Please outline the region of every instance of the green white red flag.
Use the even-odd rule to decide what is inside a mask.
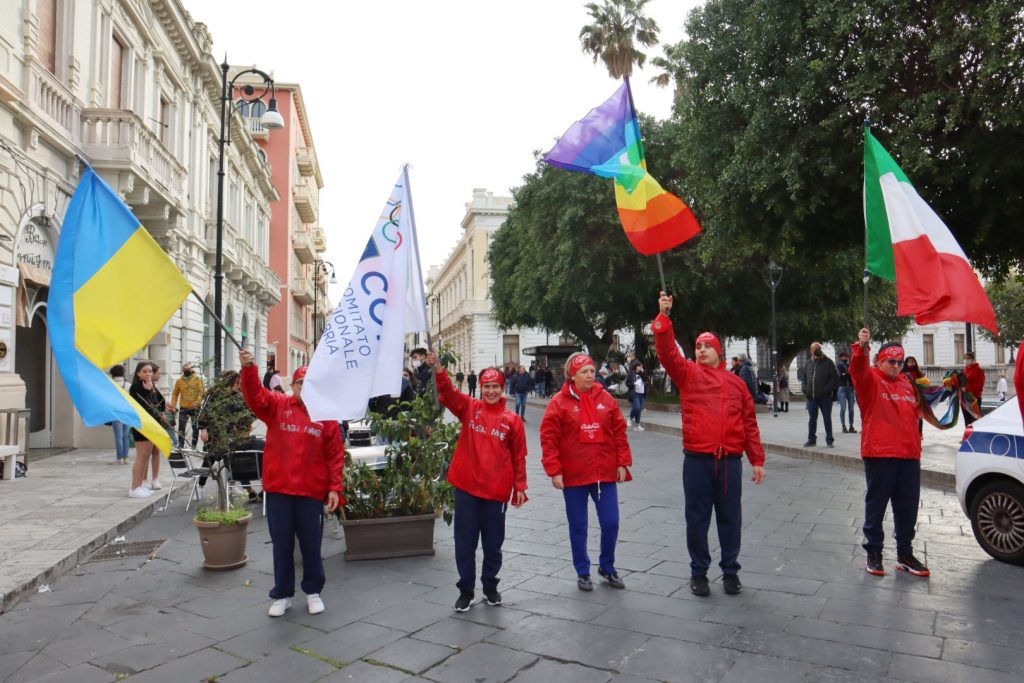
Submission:
[[[994,310],[980,281],[965,254],[943,221],[919,195],[905,174],[881,144],[865,129],[865,170],[864,193],[866,229],[867,270],[874,275],[897,282],[898,314],[904,316],[913,315],[919,325],[950,321],[975,323],[996,333],[996,320]]]

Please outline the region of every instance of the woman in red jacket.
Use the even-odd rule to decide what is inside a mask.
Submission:
[[[722,344],[714,334],[706,331],[697,337],[695,347],[696,363],[683,357],[676,343],[672,323],[668,316],[674,299],[662,292],[659,301],[660,313],[652,324],[658,357],[679,390],[683,416],[683,481],[687,547],[691,560],[690,592],[701,597],[711,594],[707,576],[711,560],[708,536],[713,509],[715,516],[721,549],[724,592],[731,595],[739,594],[743,588],[738,577],[742,519],[741,495],[742,483],[741,456],[745,452],[752,466],[753,480],[757,485],[763,483],[765,454],[760,438],[752,396],[742,379],[724,368]]]
[[[633,463],[627,435],[627,424],[615,399],[596,381],[596,364],[587,354],[575,353],[566,362],[566,383],[550,401],[541,425],[542,463],[555,488],[563,491],[574,565],[578,576],[578,589],[592,591],[591,562],[587,552],[587,500],[593,498],[601,529],[599,573],[611,587],[624,588],[624,583],[615,570],[614,556],[619,524],[617,484],[633,479],[627,468]]]
[[[867,554],[865,569],[870,574],[881,576],[886,574],[882,562],[884,535],[882,525],[886,509],[891,501],[897,548],[897,569],[918,576],[930,576],[928,568],[915,558],[912,552],[920,494],[921,433],[913,428],[918,421],[918,393],[902,370],[904,366],[904,348],[897,342],[886,343],[879,350],[874,368],[869,366],[870,331],[863,327],[853,348],[850,370],[862,412],[861,452],[864,465],[867,490],[865,495],[864,548]]]
[[[454,608],[458,612],[468,611],[472,604],[476,578],[476,550],[479,542],[484,546],[481,582],[486,600],[493,607],[503,602],[497,588],[502,560],[501,548],[505,533],[505,513],[509,500],[517,508],[526,502],[527,479],[525,462],[527,451],[523,420],[507,408],[502,393],[506,378],[499,370],[488,368],[480,374],[481,399],[471,398],[454,387],[434,351],[426,355],[427,365],[434,367],[439,400],[463,425],[447,478],[455,489],[454,538],[460,593]]]
[[[325,608],[320,593],[325,583],[325,576],[321,555],[324,502],[329,513],[345,502],[342,496],[344,447],[337,421],[313,422],[300,395],[307,367],[295,369],[292,379],[293,396],[264,388],[250,352],[240,351],[241,386],[246,402],[255,415],[268,426],[263,461],[263,485],[268,526],[273,546],[274,586],[269,595],[273,600],[268,612],[271,617],[281,617],[290,606],[295,587],[294,547],[297,536],[302,557],[303,573],[301,587],[306,596],[309,614],[320,614]]]

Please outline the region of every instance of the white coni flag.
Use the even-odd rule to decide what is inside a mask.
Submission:
[[[403,168],[351,279],[337,306],[325,322],[324,330],[309,366],[302,390],[302,398],[313,420],[350,420],[364,417],[369,398],[382,395],[399,396],[405,355],[404,342],[406,333],[427,330],[426,311],[407,168]]]

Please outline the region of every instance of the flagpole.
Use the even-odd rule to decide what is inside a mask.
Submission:
[[[864,252],[863,289],[863,326],[869,328],[869,292],[870,272],[868,268],[868,228],[866,210],[866,204],[865,207],[864,238]],[[870,132],[870,127],[873,124],[869,116],[864,119],[864,127],[866,132]],[[863,196],[863,185],[862,188],[862,201],[867,201]],[[865,168],[865,183],[866,181],[866,166]]]
[[[418,246],[418,235],[416,235],[416,227],[415,214],[412,197],[411,186],[408,171],[408,162],[402,167],[403,181],[405,188],[405,199],[409,213],[410,224],[415,238],[412,245],[417,265],[417,273],[422,276],[422,268]],[[428,322],[426,333],[428,349],[433,350],[429,320],[429,312],[427,308],[426,292],[423,291],[423,284],[422,280],[416,285],[421,289],[425,318]],[[431,365],[430,370],[431,380],[431,391],[435,407],[439,407],[439,398],[437,390],[436,368]],[[440,316],[438,321],[440,333]]]
[[[660,252],[655,254],[660,280],[661,290],[667,294],[669,293],[666,283],[661,253]],[[635,118],[636,110],[632,95],[629,76],[625,74],[624,79],[628,101],[631,112]],[[638,137],[640,134],[639,129],[637,131]]]
[[[232,343],[236,346],[239,351],[245,350],[242,346],[231,333],[231,332],[199,294],[193,289],[191,293],[201,304],[206,311],[211,317],[223,330]]]

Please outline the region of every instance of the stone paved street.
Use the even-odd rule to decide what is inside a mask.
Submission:
[[[935,573],[930,580],[892,573],[882,579],[864,574],[860,538],[863,479],[857,470],[770,454],[765,486],[744,488],[743,594],[724,596],[716,573],[710,598],[697,599],[687,591],[678,437],[654,432],[632,433],[635,481],[621,488],[622,525],[617,563],[628,590],[618,591],[599,585],[589,594],[576,590],[561,499],[540,470],[537,428],[541,410],[529,409],[531,500],[522,510],[509,510],[500,609],[478,603],[465,615],[450,611],[457,594],[450,528],[437,522],[437,556],[357,563],[343,560],[344,543],[330,526],[324,544],[328,577],[325,614],[308,616],[301,593],[285,619],[266,617],[271,563],[265,520],[257,514],[250,526],[248,566],[229,573],[203,571],[197,538],[182,498],[129,531],[127,540],[168,539],[157,559],[82,564],[51,584],[52,591],[30,595],[0,617],[0,681],[202,681],[407,681],[794,681],[1020,681],[1024,668],[1019,646],[1024,638],[1024,569],[990,561],[977,546],[953,493],[924,490],[916,551]],[[890,570],[895,559],[889,547],[885,561]]]

